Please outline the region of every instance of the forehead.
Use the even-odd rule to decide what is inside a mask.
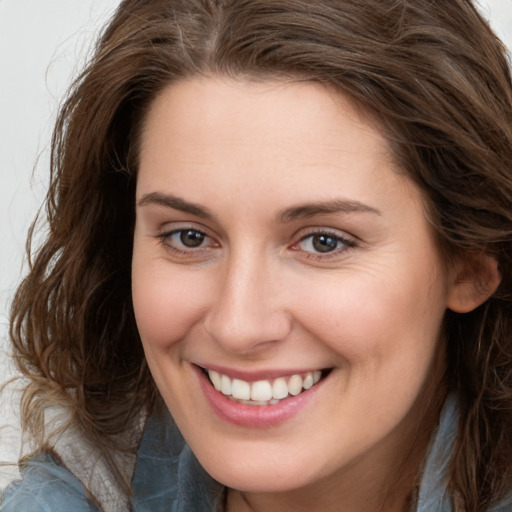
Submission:
[[[169,85],[154,101],[147,115],[142,133],[140,157],[142,173],[149,168],[154,171],[161,157],[172,156],[175,170],[182,164],[212,167],[221,159],[224,168],[234,159],[241,172],[241,166],[260,165],[260,177],[264,177],[267,171],[274,175],[278,169],[282,175],[307,167],[314,169],[323,166],[342,165],[347,156],[354,155],[362,162],[367,158],[377,158],[387,165],[393,165],[388,143],[381,132],[365,113],[346,97],[320,84],[311,82],[247,82],[218,78],[194,78]],[[225,151],[228,146],[233,151]]]
[[[313,123],[336,121],[340,112],[350,117],[353,125],[365,130],[369,129],[382,144],[383,142],[379,128],[365,109],[354,100],[331,87],[310,81],[292,81],[270,80],[266,81],[236,80],[223,77],[195,77],[173,83],[164,88],[150,106],[143,128],[143,135],[151,135],[151,123],[180,124],[180,131],[191,127],[195,130],[202,128],[208,129],[208,124],[223,121],[236,132],[238,123],[243,122],[245,126],[256,130],[262,126],[264,131],[268,130],[269,125],[287,127],[286,131],[281,134],[282,139],[289,133],[294,135],[305,131],[313,140],[315,133],[312,129]],[[297,120],[308,120],[307,124],[297,124]],[[202,122],[200,127],[196,123],[198,117]],[[173,112],[173,119],[168,116],[168,112]],[[222,136],[222,132],[215,135]]]

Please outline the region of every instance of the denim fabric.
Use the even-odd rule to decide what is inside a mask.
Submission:
[[[4,492],[0,498],[0,512],[101,512],[88,494],[81,482],[50,453],[39,453],[20,465],[22,479],[11,484]]]
[[[454,512],[452,506],[452,500],[447,490],[448,484],[448,469],[455,438],[457,433],[458,413],[457,398],[451,394],[445,403],[437,430],[434,435],[430,445],[426,462],[422,477],[416,512]],[[488,512],[512,512],[512,493],[503,502],[489,510]]]

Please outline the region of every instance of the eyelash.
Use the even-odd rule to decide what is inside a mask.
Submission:
[[[164,248],[178,254],[185,255],[198,252],[202,250],[206,249],[204,241],[209,240],[213,240],[212,238],[202,231],[193,227],[185,227],[158,234],[157,237]],[[200,245],[193,247],[188,247],[183,244],[179,246],[179,242],[172,243],[173,237],[177,235],[181,236],[187,232],[194,233],[202,238]]]
[[[207,242],[208,240],[213,241],[212,237],[200,230],[193,227],[184,227],[156,235],[165,249],[184,256],[198,253],[209,248]],[[310,259],[322,260],[334,257],[339,257],[340,254],[357,247],[357,243],[352,239],[347,238],[333,231],[318,229],[303,236],[289,248],[292,250],[297,251],[301,250],[300,245],[310,239],[312,244],[314,244],[314,237],[323,237],[327,240],[329,239],[335,242],[336,246],[334,249],[323,252],[318,250],[302,250],[305,256]],[[183,240],[176,242],[172,242],[173,237],[178,236],[181,238],[187,232],[192,233],[201,238],[200,245],[188,247],[183,244]],[[213,247],[218,246],[214,242]]]
[[[328,259],[332,257],[339,257],[340,254],[357,247],[356,241],[348,238],[338,233],[327,230],[319,229],[309,233],[304,236],[291,247],[295,250],[300,250],[299,245],[310,239],[312,244],[314,243],[314,237],[322,237],[333,240],[337,246],[332,250],[326,251],[324,252],[312,250],[311,251],[303,250],[307,258],[316,259]]]

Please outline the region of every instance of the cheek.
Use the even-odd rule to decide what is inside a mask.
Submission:
[[[158,349],[164,349],[184,338],[201,316],[206,297],[206,289],[199,278],[192,273],[183,273],[173,272],[168,263],[148,262],[134,260],[132,275],[132,293],[135,316],[138,328],[143,344],[147,350],[148,346]]]
[[[300,315],[304,327],[318,339],[322,340],[349,364],[358,365],[378,365],[384,360],[395,358],[396,361],[409,358],[410,362],[428,360],[437,344],[444,313],[445,288],[441,277],[431,278],[437,273],[426,270],[419,278],[407,272],[401,273],[396,271],[340,276],[335,287],[331,284],[337,280],[309,282],[307,288],[308,294]]]

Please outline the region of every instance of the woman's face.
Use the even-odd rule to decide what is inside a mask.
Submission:
[[[389,472],[390,462],[403,458],[425,401],[443,371],[440,331],[453,280],[435,244],[418,188],[396,170],[383,135],[340,95],[313,83],[243,83],[226,79],[200,78],[173,84],[160,95],[151,108],[143,132],[137,188],[137,213],[133,260],[133,297],[136,317],[147,360],[161,394],[196,456],[211,475],[230,487],[256,493],[288,491],[344,477],[349,479]]]

